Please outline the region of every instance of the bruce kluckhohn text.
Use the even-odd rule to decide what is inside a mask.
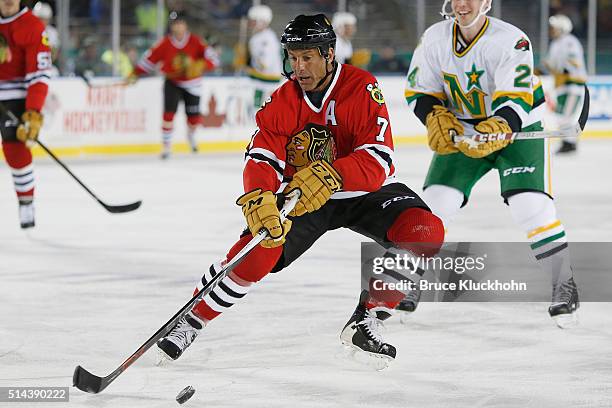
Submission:
[[[456,282],[430,282],[426,280],[421,280],[417,283],[409,280],[405,280],[394,282],[385,282],[381,280],[373,280],[373,287],[375,290],[386,291],[409,291],[417,289],[424,291],[492,291],[515,292],[527,290],[527,282],[518,282],[514,280],[505,281],[495,280],[475,281],[468,279],[462,279]]]

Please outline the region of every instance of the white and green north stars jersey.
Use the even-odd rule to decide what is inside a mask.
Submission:
[[[277,84],[281,77],[282,70],[281,49],[280,40],[270,28],[267,28],[252,35],[248,43],[248,47],[250,56],[250,65],[248,73],[251,78],[266,82],[270,82]]]
[[[530,40],[522,31],[512,25],[495,18],[487,17],[486,22],[478,34],[470,44],[466,44],[461,35],[458,27],[451,19],[433,25],[424,33],[412,59],[404,97],[413,110],[419,97],[430,95],[440,99],[461,121],[481,120],[491,116],[498,110],[507,106],[514,110],[521,119],[523,129],[540,125],[544,107],[544,94],[538,78],[533,75],[533,57]]]
[[[582,85],[586,83],[587,78],[587,74],[584,57],[584,50],[579,40],[571,34],[565,34],[556,39],[551,42],[548,53],[544,62],[545,66],[555,78],[555,86],[558,87],[571,84]]]

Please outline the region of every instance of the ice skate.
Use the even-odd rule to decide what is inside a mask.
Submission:
[[[377,314],[375,310],[367,310],[365,306],[365,302],[363,292],[359,303],[353,314],[343,329],[340,336],[342,342],[349,350],[353,358],[358,361],[373,367],[377,370],[381,370],[387,367],[391,361],[393,361],[396,355],[396,351],[395,347],[384,342],[380,333],[382,326],[382,320]],[[389,313],[382,312],[387,318]]]
[[[165,160],[169,158],[171,153],[171,144],[169,143],[164,143],[166,142],[162,143],[162,151],[160,157],[163,160]]]
[[[557,150],[556,154],[567,154],[574,153],[577,151],[577,147],[575,143],[570,142],[566,141],[563,141],[561,147]]]
[[[190,148],[192,153],[194,153],[194,154],[198,152],[198,146],[197,142],[195,138],[195,134],[188,134],[187,137]]]
[[[202,322],[189,313],[178,321],[174,328],[163,338],[158,341],[157,345],[161,359],[158,362],[158,366],[168,360],[177,360],[182,354],[192,343],[199,333],[203,326]]]
[[[408,324],[411,314],[417,309],[421,296],[421,292],[418,288],[413,290],[409,291],[405,298],[399,303],[396,309],[399,313],[400,317],[400,322],[403,324]]]
[[[35,214],[34,205],[32,201],[27,203],[19,203],[19,210],[20,224],[22,229],[26,229],[31,228],[35,226]]]
[[[568,280],[564,281],[557,285],[553,285],[553,292],[551,305],[549,307],[549,314],[555,321],[558,327],[563,328],[571,328],[577,326],[577,309],[580,307],[577,287],[572,277]]]

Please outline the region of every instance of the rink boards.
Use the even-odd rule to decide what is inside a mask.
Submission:
[[[89,87],[80,78],[56,78],[51,81],[49,94],[45,108],[45,123],[42,138],[61,155],[106,154],[137,154],[158,153],[161,136],[161,113],[163,109],[162,89],[163,81],[161,77],[144,78],[132,86],[117,85],[117,79],[103,78],[92,80],[94,87]],[[202,151],[238,151],[244,148],[255,128],[254,111],[251,107],[252,85],[248,78],[236,76],[207,77],[202,86],[201,109],[204,119],[204,127],[199,130],[197,135]],[[426,130],[408,108],[403,95],[405,80],[403,76],[379,76],[379,82],[385,96],[396,144],[424,143]],[[612,76],[592,77],[590,84],[592,102],[590,119],[583,137],[588,138],[612,138]],[[175,135],[175,151],[187,151],[185,142],[186,123],[184,114],[180,107],[174,121]],[[550,108],[555,97],[551,78],[544,78]],[[554,123],[554,118],[550,112],[546,123]]]

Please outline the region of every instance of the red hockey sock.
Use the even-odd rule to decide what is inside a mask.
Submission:
[[[35,184],[33,172],[32,157],[30,150],[23,142],[3,142],[2,146],[5,158],[7,163],[11,169],[15,189],[17,196],[20,201],[31,201],[33,197]]]

